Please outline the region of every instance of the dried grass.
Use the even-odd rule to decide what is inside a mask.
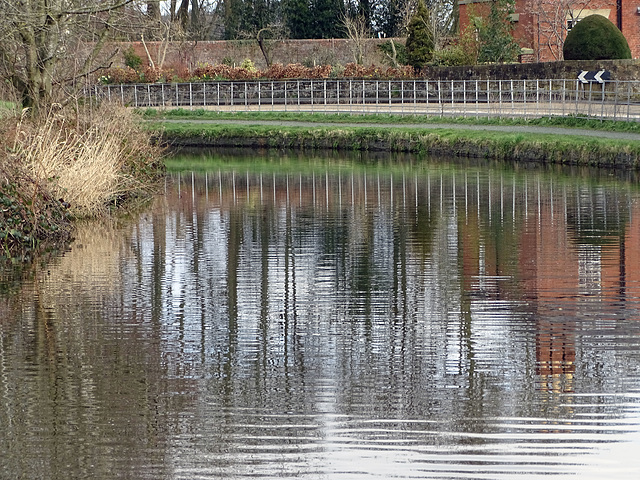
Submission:
[[[44,118],[34,120],[23,118],[17,125],[13,152],[20,157],[38,183],[51,191],[54,197],[61,198],[70,205],[70,211],[76,216],[95,216],[105,213],[110,207],[147,189],[151,172],[156,171],[159,153],[150,143],[150,133],[143,130],[135,120],[133,112],[122,107],[107,105],[89,115],[69,117],[68,112],[50,110]]]

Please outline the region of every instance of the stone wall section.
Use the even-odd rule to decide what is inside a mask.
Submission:
[[[599,61],[567,61],[532,63],[483,65],[451,67],[426,67],[423,71],[423,76],[430,79],[451,80],[469,80],[480,79],[503,80],[563,79],[577,79],[579,74],[583,71],[597,71],[604,70],[610,73],[611,80],[630,81],[640,81],[640,60],[601,60]]]

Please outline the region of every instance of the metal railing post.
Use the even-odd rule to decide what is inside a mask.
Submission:
[[[605,95],[605,82],[602,82],[602,89],[601,108],[601,115],[600,117],[602,122],[604,119],[604,115]]]
[[[324,109],[326,112],[327,106],[327,83],[326,78],[323,82],[323,87],[324,105]]]
[[[619,83],[617,79],[614,82],[614,101],[613,120],[615,121],[617,120],[617,116],[618,96],[618,87]]]
[[[490,118],[490,113],[491,109],[490,104],[490,81],[491,80],[487,79],[487,87],[486,91],[487,105],[487,118]]]
[[[476,118],[480,117],[479,116],[479,85],[478,80],[475,80],[475,94],[476,114]]]
[[[526,84],[526,80],[527,79],[523,80],[523,114],[526,121],[527,118],[527,93]]]
[[[510,81],[511,95],[511,109],[512,117],[516,116],[515,115],[514,96],[514,85],[513,80]]]
[[[467,115],[467,104],[466,85],[467,81],[465,80],[463,80],[463,116],[466,117]]]
[[[627,121],[631,120],[630,119],[630,115],[631,95],[631,83],[629,82],[627,82],[627,97],[628,95],[627,102]]]
[[[453,116],[455,111],[454,98],[454,82],[452,79],[451,84],[451,108],[452,106],[451,116]]]

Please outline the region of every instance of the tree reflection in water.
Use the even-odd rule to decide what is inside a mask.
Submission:
[[[599,451],[640,432],[637,401],[640,359],[638,318],[640,233],[637,186],[629,182],[538,170],[425,162],[411,166],[351,167],[327,164],[307,169],[226,167],[169,175],[166,190],[148,211],[113,228],[83,227],[69,252],[22,284],[22,294],[5,301],[0,322],[0,450],[6,473],[57,478],[69,473],[147,478],[234,477],[354,478],[484,476],[507,479],[515,472],[535,476],[592,472],[630,479],[633,466],[602,461]]]

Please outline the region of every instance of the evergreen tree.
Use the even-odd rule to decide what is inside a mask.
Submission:
[[[372,30],[376,32],[383,33],[385,37],[392,37],[403,36],[402,28],[403,28],[401,5],[402,0],[375,0],[375,3],[373,7],[372,20],[373,26]]]
[[[478,61],[482,63],[486,62],[497,63],[506,63],[516,61],[520,51],[520,47],[514,39],[512,35],[513,27],[511,20],[511,16],[515,11],[515,0],[492,0],[488,17],[485,19],[476,19],[476,26],[478,30],[478,37],[480,45]]]
[[[344,31],[341,20],[344,13],[344,7],[341,0],[312,0],[311,10],[312,24],[312,38],[340,38],[344,37]]]
[[[408,26],[408,34],[406,42],[406,52],[408,64],[418,70],[425,66],[432,56],[434,48],[434,42],[433,33],[431,29],[430,15],[423,0],[419,0],[416,12],[411,19]]]
[[[614,59],[632,59],[631,52],[627,40],[618,28],[609,20],[605,17],[600,15],[590,15],[576,24],[568,34],[564,43],[563,52],[565,60],[591,60]]]
[[[284,0],[283,9],[284,24],[287,28],[290,38],[295,39],[306,39],[313,38],[313,27],[311,19],[311,14],[309,2],[308,0]]]

